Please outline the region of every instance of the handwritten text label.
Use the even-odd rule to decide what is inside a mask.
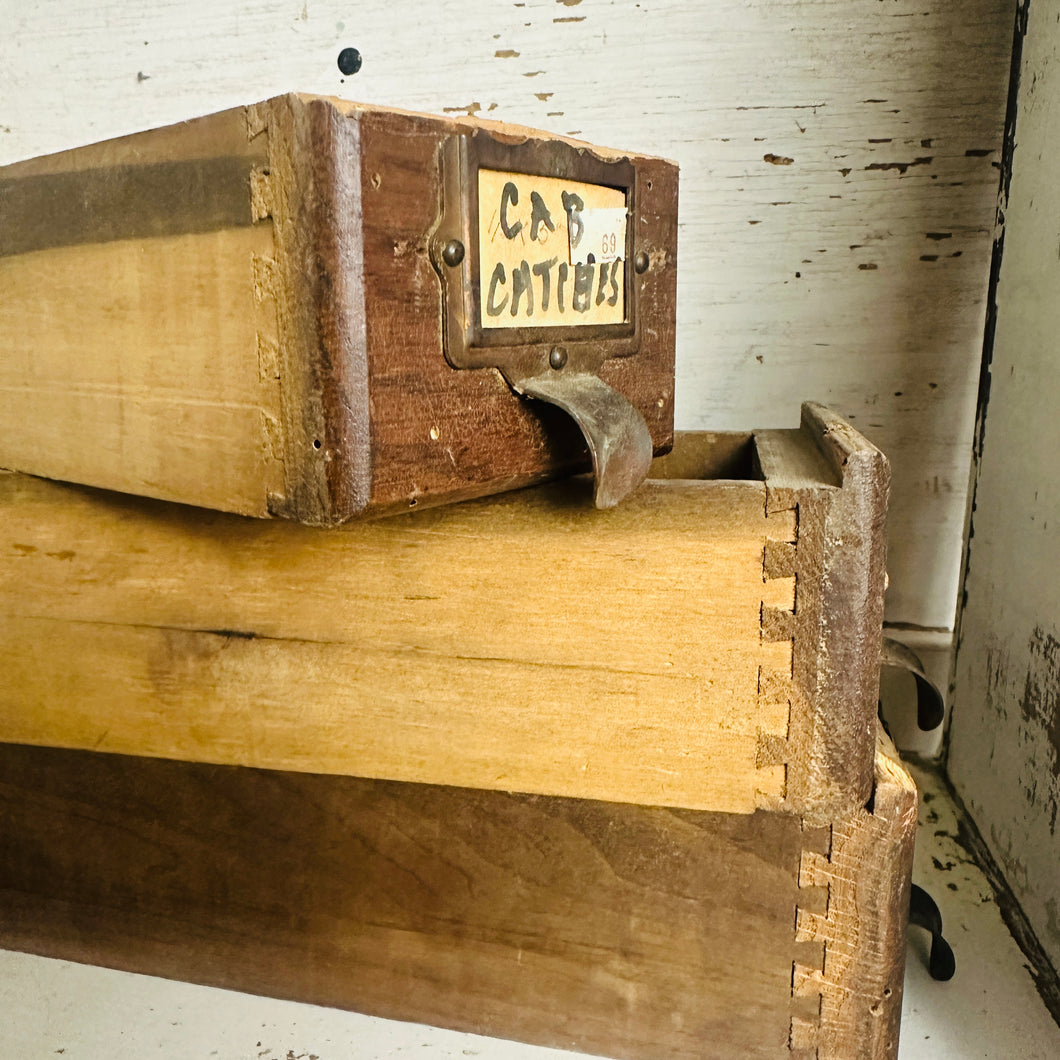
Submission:
[[[624,191],[582,182],[481,169],[479,173],[479,252],[480,322],[483,328],[578,326],[622,323],[625,319],[623,259],[626,253],[626,209]]]

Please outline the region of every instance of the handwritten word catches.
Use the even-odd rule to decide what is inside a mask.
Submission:
[[[623,190],[574,181],[482,169],[479,173],[479,270],[481,327],[491,328],[604,325],[625,321],[623,260],[626,252],[626,210]]]

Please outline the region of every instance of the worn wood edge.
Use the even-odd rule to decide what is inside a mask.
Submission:
[[[791,756],[788,752],[793,704],[793,661],[797,592],[796,566],[797,542],[797,526],[789,510],[770,514],[767,499],[766,510],[766,536],[762,552],[763,599],[760,611],[760,635],[763,645],[776,645],[771,654],[763,653],[757,679],[755,713],[762,723],[758,728],[756,762],[762,781],[756,789],[756,806],[765,809],[781,809],[787,804]],[[778,778],[780,795],[768,793],[777,790]],[[773,722],[772,728],[766,724],[767,718]]]
[[[677,169],[677,162],[662,156],[609,148],[560,134],[518,124],[467,115],[447,115],[443,116],[401,108],[387,107],[356,102],[339,97],[300,93],[292,93],[291,98],[307,101],[315,100],[324,101],[346,115],[385,111],[392,114],[416,118],[425,118],[444,123],[454,132],[482,130],[502,141],[510,143],[522,143],[525,139],[543,137],[568,144],[604,160],[611,161],[619,159],[656,160]]]
[[[874,765],[874,788],[871,804],[823,827],[805,824],[806,842],[799,869],[800,900],[796,908],[796,946],[802,948],[792,967],[792,1017],[789,1049],[800,1060],[893,1060],[897,1057],[905,964],[906,936],[918,800],[915,784],[886,735],[879,735]]]
[[[817,822],[868,803],[873,786],[886,547],[884,527],[890,472],[886,457],[836,413],[810,401],[803,405],[800,430],[755,432],[756,459],[767,487],[767,515],[794,509],[798,526],[793,557],[767,557],[772,562],[794,567],[796,591],[792,628],[793,646],[791,725],[786,745],[764,749],[768,761],[785,760],[791,783],[786,786],[785,808]]]
[[[263,129],[268,138],[269,168],[255,188],[257,208],[272,215],[277,246],[273,291],[279,303],[279,363],[285,479],[285,495],[270,498],[269,512],[310,525],[329,526],[343,522],[367,507],[370,479],[365,311],[360,280],[363,268],[359,126],[326,101],[290,94],[247,109],[247,132],[252,139]]]

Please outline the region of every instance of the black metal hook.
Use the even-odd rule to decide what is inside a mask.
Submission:
[[[955,975],[955,959],[952,949],[943,936],[943,928],[941,914],[935,902],[923,888],[913,884],[911,888],[909,919],[909,923],[928,930],[932,937],[928,966],[932,978],[938,981],[948,981]]]

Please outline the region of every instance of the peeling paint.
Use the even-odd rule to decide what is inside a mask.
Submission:
[[[1036,625],[1028,646],[1029,662],[1020,706],[1022,715],[1027,724],[1040,730],[1041,736],[1051,753],[1051,773],[1054,780],[1060,779],[1060,642],[1054,634]],[[1051,810],[1052,828],[1054,835],[1057,813],[1057,802],[1054,794]]]
[[[909,169],[913,167],[931,164],[933,157],[930,156],[926,157],[918,157],[909,162],[899,162],[871,163],[863,168],[867,171],[886,171],[893,170],[897,171],[900,175],[904,175]]]

